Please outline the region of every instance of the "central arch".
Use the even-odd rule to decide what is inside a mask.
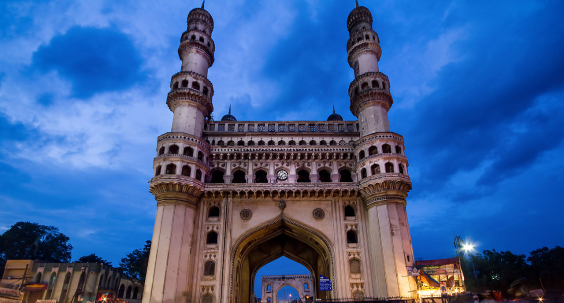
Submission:
[[[316,298],[326,299],[332,297],[332,293],[322,292],[319,288],[319,274],[334,279],[334,265],[333,251],[330,241],[323,233],[303,223],[288,217],[282,213],[278,216],[248,231],[238,238],[235,244],[232,257],[231,284],[231,302],[242,303],[251,302],[254,285],[254,278],[259,269],[270,262],[284,256],[303,265],[310,271],[314,278],[311,287]]]

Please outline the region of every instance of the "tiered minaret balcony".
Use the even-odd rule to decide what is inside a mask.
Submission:
[[[387,76],[380,72],[368,72],[356,77],[351,83],[349,87],[349,94],[351,101],[350,109],[353,114],[357,116],[364,106],[373,105],[381,106],[388,110],[389,110],[393,103],[393,99],[389,91],[390,87],[389,81]]]

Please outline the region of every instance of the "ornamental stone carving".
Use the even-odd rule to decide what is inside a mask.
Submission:
[[[320,208],[317,208],[313,210],[312,214],[314,218],[314,219],[318,220],[322,220],[325,216],[324,210]]]
[[[252,211],[249,209],[244,209],[240,211],[240,216],[242,220],[247,221],[251,219],[252,215]]]

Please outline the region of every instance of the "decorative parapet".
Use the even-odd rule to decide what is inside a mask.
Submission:
[[[150,182],[150,191],[155,197],[158,203],[187,203],[192,205],[195,207],[200,198],[203,194],[204,184],[201,182],[189,177],[178,175],[161,175],[153,178]]]
[[[224,133],[240,133],[269,134],[273,133],[280,134],[297,134],[304,135],[308,133],[347,134],[353,134],[358,135],[359,131],[357,125],[358,121],[340,121],[336,122],[332,121],[213,121],[207,123],[204,130],[205,134]]]
[[[174,112],[174,110],[179,103],[186,102],[190,102],[195,103],[202,106],[205,111],[206,115],[213,112],[213,105],[210,98],[199,91],[191,88],[180,88],[175,90],[168,93],[167,100],[167,104],[170,110]]]
[[[210,149],[210,145],[205,141],[195,136],[186,133],[180,132],[169,132],[163,134],[158,137],[157,142],[158,143],[159,143],[164,140],[173,140],[178,139],[195,143],[200,147],[202,147],[201,149],[209,150]]]
[[[360,140],[356,141],[354,145],[355,151],[356,152],[359,147],[360,146],[367,142],[369,142],[373,140],[384,139],[390,139],[398,141],[398,143],[403,144],[404,142],[403,136],[393,132],[378,132],[380,133],[376,133],[362,137]]]
[[[357,182],[348,182],[346,183],[297,183],[285,184],[267,183],[259,184],[255,183],[235,184],[205,184],[205,193],[206,197],[213,198],[223,197],[229,194],[236,198],[271,198],[288,199],[299,198],[324,199],[334,197],[353,197],[357,196],[359,187]]]

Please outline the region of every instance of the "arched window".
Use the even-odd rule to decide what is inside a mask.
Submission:
[[[220,171],[221,170],[217,170],[212,173],[212,178],[211,183],[224,183],[224,172]]]
[[[202,181],[202,173],[200,169],[198,169],[197,168],[195,177],[198,181]]]
[[[255,183],[268,183],[267,174],[267,172],[262,170],[259,170],[255,172]]]
[[[354,92],[354,96],[358,95],[359,91],[359,88],[357,87],[355,87]]]
[[[246,183],[246,179],[245,177],[246,175],[244,171],[238,170],[233,174],[233,178],[232,183]]]
[[[330,172],[324,169],[320,171],[319,172],[319,181],[322,182],[331,182],[331,176]]]
[[[373,164],[371,167],[371,171],[372,175],[375,175],[381,173],[381,170],[379,165],[377,164]]]
[[[286,145],[285,141],[281,140],[278,142],[278,145]]]
[[[350,205],[346,205],[344,209],[345,217],[355,217],[355,210],[353,206]]]
[[[258,143],[259,146],[264,146],[265,144],[266,143],[262,140],[261,139]]]
[[[383,144],[385,145],[382,145],[382,152],[385,153],[391,153],[392,151],[391,146],[387,144]]]
[[[54,285],[56,281],[56,273],[52,273],[49,281],[49,284]],[[103,277],[104,279],[103,274],[100,280],[101,280],[101,283],[103,283]]]
[[[245,144],[245,142],[243,140],[239,140],[237,143],[238,146],[244,146]]]
[[[182,82],[182,87],[188,87],[188,80],[184,79]]]
[[[71,275],[68,271],[65,276],[64,283],[64,284],[68,284],[70,283]]]
[[[349,261],[350,265],[350,273],[353,274],[360,274],[361,272],[360,262],[358,259],[354,258]]]
[[[298,178],[297,181],[299,183],[303,183],[301,182],[307,183],[311,182],[308,171],[304,169],[297,171]]]
[[[192,35],[191,38],[191,40],[196,40],[196,36],[194,35]]]
[[[357,42],[363,41],[362,40],[362,36],[361,36],[357,38]]]
[[[339,172],[340,178],[339,182],[353,182],[352,177],[351,171],[347,169],[343,169]]]
[[[35,283],[39,283],[41,282],[42,274],[40,271],[39,274],[38,272],[35,278]]]
[[[404,174],[404,169],[402,164],[399,164],[399,172],[400,174]]]
[[[208,218],[218,218],[220,214],[220,210],[217,206],[213,206],[209,208],[208,213]]]
[[[173,90],[174,90],[178,89],[179,85],[178,81],[177,83],[176,81],[173,85]]]
[[[202,303],[213,303],[213,296],[211,294],[207,294],[202,297]]]
[[[304,283],[304,290],[308,290],[309,288],[309,287],[308,283]]]
[[[320,145],[327,145],[327,142],[325,140],[321,140],[320,143]]]
[[[155,176],[157,176],[161,174],[161,167],[159,164],[155,170]]]
[[[358,243],[358,239],[357,234],[354,230],[349,230],[347,233],[347,243],[352,244]]]
[[[363,179],[367,177],[367,173],[365,168],[362,168],[361,171],[361,178]]]
[[[124,296],[125,288],[124,284],[121,284],[120,288],[119,286],[118,297],[119,298],[123,298]]]
[[[371,146],[369,149],[368,153],[370,154],[368,155],[374,155],[378,153],[377,147],[375,146]]]
[[[289,144],[287,145],[296,145],[296,142],[293,140],[289,141]]]
[[[176,165],[171,163],[167,165],[166,168],[165,174],[176,174]]]
[[[306,141],[302,140],[300,142],[299,140],[299,145],[307,145]]]
[[[396,146],[395,149],[395,150],[397,154],[401,154],[402,153],[401,148],[400,146]]]
[[[217,144],[219,146],[224,146],[225,144],[223,140],[219,140]]]
[[[272,301],[272,300],[269,296],[267,299],[267,303],[271,303]]]
[[[365,90],[368,86],[368,84],[369,83],[365,82],[361,84],[361,90]]]
[[[205,85],[203,89],[203,95],[204,93],[207,97],[208,93],[208,89]]]
[[[204,38],[201,36],[200,35],[199,40],[200,42],[204,42]]]
[[[207,235],[206,240],[206,244],[217,244],[218,242],[217,243],[218,234],[214,231],[210,231]]]
[[[189,147],[185,147],[183,153],[186,156],[193,157],[194,153],[194,152],[193,148]]]
[[[377,80],[373,80],[372,83],[372,87],[375,88],[379,88],[380,86],[378,81]]]
[[[174,144],[169,147],[169,154],[178,154],[179,152],[179,147],[176,145]]]
[[[389,162],[388,161],[385,165],[386,173],[394,173],[394,167],[393,163]]]
[[[215,274],[215,262],[211,261],[206,261],[204,265],[204,275],[207,276],[214,276]]]
[[[130,299],[131,297],[132,287],[130,286],[128,286],[126,293],[126,299]]]
[[[337,142],[333,140],[330,141],[330,146],[336,146],[337,144]]]
[[[316,145],[316,141],[314,140],[312,140],[308,143],[311,145]]]
[[[163,155],[165,152],[165,148],[163,145],[159,150],[158,155]]]
[[[192,89],[199,90],[200,90],[200,84],[198,82],[194,81],[193,83],[192,81]]]
[[[252,140],[251,140],[246,144],[249,146],[254,146],[255,144],[256,143]]]
[[[231,140],[227,142],[227,146],[235,146],[235,144],[233,140]]]
[[[272,289],[271,290],[271,285],[267,285],[266,291],[271,291]]]
[[[364,150],[361,150],[359,153],[359,160],[361,160],[365,158],[365,154]]]
[[[180,173],[184,176],[190,176],[191,174],[191,170],[190,166],[186,165],[185,164],[182,168],[182,173]]]
[[[139,287],[135,287],[133,291],[132,299],[137,299],[139,289],[137,288]]]
[[[272,140],[269,140],[268,143],[269,146],[274,146],[275,144],[276,143]]]
[[[204,157],[204,156],[203,152],[199,151],[198,152],[198,160],[203,161]]]
[[[383,89],[386,89],[387,87],[386,82],[382,82]]]

